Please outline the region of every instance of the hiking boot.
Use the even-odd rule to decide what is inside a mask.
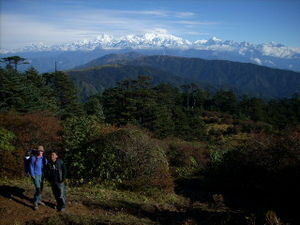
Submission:
[[[64,212],[66,209],[67,208],[62,208],[58,210],[60,212]]]
[[[47,205],[43,202],[39,202],[39,205],[45,206]]]
[[[36,210],[38,210],[38,205],[36,204],[34,204],[34,210],[38,211]]]

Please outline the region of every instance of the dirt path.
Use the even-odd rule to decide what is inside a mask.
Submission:
[[[96,224],[113,224],[140,225],[144,224],[151,225],[193,225],[202,224],[206,225],[219,224],[232,224],[237,225],[248,224],[243,214],[223,206],[214,205],[210,206],[206,203],[196,202],[191,203],[181,198],[175,200],[174,195],[169,199],[171,203],[166,200],[159,202],[159,199],[152,200],[144,196],[137,196],[136,193],[121,192],[117,192],[104,189],[80,188],[74,188],[68,191],[69,195],[69,206],[65,212],[58,212],[54,209],[55,201],[48,184],[43,191],[43,201],[47,206],[40,206],[38,211],[34,211],[32,202],[34,193],[33,184],[29,181],[7,180],[1,183],[0,179],[0,225],[20,225],[33,224],[43,224],[50,219],[57,218],[68,219],[68,224],[81,224],[80,219],[92,221]],[[52,222],[48,224],[56,224],[56,222]],[[73,218],[75,222],[72,222]]]
[[[38,221],[48,217],[56,215],[61,213],[54,209],[54,201],[52,195],[49,191],[44,192],[44,197],[43,199],[46,206],[39,206],[39,208],[36,212],[33,208],[32,199],[33,194],[33,190],[26,190],[13,186],[1,186],[0,193],[0,225],[21,225],[25,224],[30,221]],[[101,213],[101,209],[95,210],[90,210],[85,206],[77,202],[70,202],[68,209],[64,213],[68,213],[84,215],[93,215]]]

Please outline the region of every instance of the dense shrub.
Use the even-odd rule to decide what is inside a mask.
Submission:
[[[102,182],[109,182],[115,184],[121,184],[126,187],[132,189],[157,188],[168,189],[172,188],[172,180],[169,171],[167,159],[163,150],[156,144],[154,140],[139,130],[131,128],[122,128],[109,133],[105,133],[101,135],[96,139],[92,140],[84,146],[82,146],[82,149],[74,154],[70,153],[68,159],[72,166],[72,171],[77,171],[79,172],[72,174],[77,178],[81,179],[83,181]]]
[[[90,163],[87,158],[89,148],[88,144],[100,136],[100,130],[104,130],[105,125],[97,122],[96,118],[92,116],[87,117],[71,117],[65,120],[63,124],[64,126],[64,134],[63,132],[65,155],[65,161],[67,162],[69,169],[69,177],[77,179],[81,183],[88,180],[92,176],[87,172],[86,165]]]
[[[65,120],[63,126],[64,124],[64,131],[63,135],[64,139],[65,151],[68,152],[73,151],[72,154],[75,154],[74,149],[80,150],[84,144],[85,144],[89,142],[94,138],[95,138],[99,135],[98,132],[99,131],[98,122],[94,119],[95,118],[90,116],[88,117],[71,117]]]
[[[240,131],[238,126],[229,126],[226,130],[225,134],[228,135],[234,135],[239,134]]]
[[[175,177],[180,176],[178,177],[190,175],[204,168],[208,161],[208,150],[202,147],[196,147],[190,143],[180,141],[182,142],[174,141],[176,142],[169,143],[167,147],[167,154],[169,162]]]
[[[168,162],[165,153],[155,142],[155,141],[137,129],[122,129],[104,137],[103,142],[106,150],[109,150],[104,153],[104,156],[113,153],[120,156],[119,161],[124,179],[124,184],[134,188],[156,187],[166,189],[171,188],[172,183],[169,171]]]
[[[13,132],[15,136],[15,141],[10,144],[14,144],[14,150],[8,151],[0,150],[1,169],[0,174],[1,176],[6,175],[10,176],[11,175],[19,176],[23,174],[24,169],[23,160],[24,154],[29,150],[38,146],[36,145],[44,145],[46,150],[59,149],[61,148],[61,134],[62,128],[60,124],[60,120],[56,117],[50,116],[46,113],[40,112],[25,114],[26,115],[10,112],[8,113],[0,113],[0,126],[4,128],[10,132]]]
[[[245,121],[240,121],[238,122],[240,129],[242,132],[251,133],[258,133],[263,131],[264,132],[270,132],[272,130],[272,126],[264,122],[256,122],[249,120],[243,120]]]
[[[13,142],[15,138],[15,134],[12,132],[5,129],[1,127],[0,128],[0,150],[9,151],[11,151],[15,149],[15,147],[12,142]]]
[[[287,213],[286,218],[295,216],[295,209],[292,205],[298,203],[299,199],[300,159],[300,134],[295,132],[282,136],[271,137],[264,135],[257,136],[244,145],[233,150],[230,150],[221,155],[221,158],[214,160],[207,170],[206,177],[210,184],[212,189],[224,193],[229,203],[250,207],[258,211],[257,204],[262,208],[268,209],[272,208],[283,215]]]
[[[15,133],[17,138],[17,147],[25,151],[29,149],[37,147],[38,144],[44,145],[46,149],[55,149],[60,147],[61,143],[61,134],[62,128],[59,119],[53,116],[47,114],[47,112],[37,112],[33,113],[24,114],[12,113],[0,113],[0,122],[1,126]]]

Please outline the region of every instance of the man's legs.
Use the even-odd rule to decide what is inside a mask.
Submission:
[[[56,209],[58,206],[58,201],[59,203],[58,196],[58,189],[56,185],[56,183],[52,183],[51,181],[51,185],[52,191],[56,201]]]
[[[34,202],[34,206],[37,207],[38,207],[38,204],[42,202],[42,198],[43,184],[43,176],[35,176],[35,178],[33,179],[35,187],[36,191],[35,189]]]
[[[62,210],[66,208],[67,204],[65,203],[67,202],[66,197],[66,191],[64,183],[63,182],[61,183],[53,183],[52,186],[53,193],[55,197],[57,204],[57,208],[58,210]]]

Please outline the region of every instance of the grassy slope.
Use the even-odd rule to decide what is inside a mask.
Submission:
[[[67,211],[63,213],[56,212],[54,208],[54,200],[49,186],[46,182],[44,193],[44,200],[47,206],[45,207],[41,206],[38,212],[32,210],[32,197],[34,193],[33,186],[29,178],[20,179],[18,180],[1,178],[0,183],[0,224],[19,225],[25,224],[46,225],[85,224],[83,225],[100,224],[118,224],[123,225],[134,224],[138,225],[147,224],[199,224],[199,220],[203,224],[220,224],[220,221],[227,220],[242,218],[242,215],[223,206],[218,206],[216,203],[192,202],[188,199],[173,193],[164,193],[157,191],[146,193],[139,193],[127,191],[109,189],[102,186],[94,186],[68,187],[68,193],[69,207]]]

